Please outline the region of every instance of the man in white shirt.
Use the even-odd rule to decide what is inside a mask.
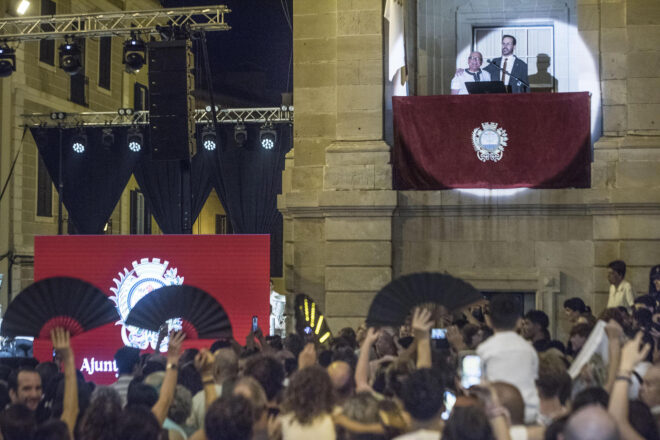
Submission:
[[[468,93],[465,83],[468,82],[486,82],[491,81],[491,77],[489,73],[480,68],[483,62],[483,58],[481,52],[471,52],[468,58],[468,69],[466,70],[458,69],[456,75],[452,78],[451,85],[451,95],[467,95]]]
[[[612,308],[622,306],[629,308],[633,306],[635,297],[634,291],[630,283],[624,279],[626,271],[626,263],[620,260],[616,260],[609,263],[608,266],[607,278],[610,283],[609,296],[607,306],[607,308]]]
[[[516,44],[516,40],[514,36],[510,35],[503,35],[502,40],[502,47],[501,49],[502,57],[495,58],[484,70],[488,71],[493,80],[501,80],[507,86],[511,86],[511,93],[525,93],[529,91],[528,67],[526,63],[518,58],[513,54]]]
[[[534,382],[538,377],[538,370],[539,360],[536,351],[531,344],[515,332],[516,324],[520,316],[515,299],[505,294],[499,294],[490,302],[490,314],[486,316],[487,322],[493,329],[495,334],[480,344],[476,350],[481,359],[483,370],[482,376],[490,382],[504,382],[515,386],[520,392],[525,403],[525,423],[531,423],[535,421],[539,408],[539,396]]]

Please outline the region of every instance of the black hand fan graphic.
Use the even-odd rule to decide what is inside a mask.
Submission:
[[[153,331],[157,331],[168,319],[181,318],[183,322],[183,330],[188,339],[215,339],[232,337],[232,327],[227,313],[214,297],[201,289],[188,285],[173,285],[159,288],[153,291],[138,301],[129,313],[126,319],[125,324]]]
[[[44,279],[34,283],[19,293],[9,305],[3,319],[0,332],[4,337],[27,336],[46,338],[50,338],[50,330],[56,327],[65,327],[73,336],[108,323],[116,322],[119,316],[113,303],[100,289],[80,279],[65,277],[53,277]]]
[[[295,298],[295,307],[296,331],[302,336],[312,336],[317,339],[320,343],[324,343],[331,335],[327,322],[324,316],[313,299],[304,294],[298,294]]]
[[[366,321],[368,326],[399,326],[404,324],[406,317],[415,306],[427,303],[434,303],[445,307],[450,313],[465,307],[484,301],[483,295],[470,284],[460,279],[444,274],[427,272],[410,274],[395,279],[382,288],[374,298],[370,307]]]

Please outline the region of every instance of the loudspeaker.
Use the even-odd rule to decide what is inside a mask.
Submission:
[[[195,133],[195,101],[193,96],[194,84],[194,78],[191,72],[193,66],[192,45],[189,40],[175,40],[148,43],[149,63],[148,77],[149,81],[149,105],[151,156],[153,160],[188,160],[196,151]]]

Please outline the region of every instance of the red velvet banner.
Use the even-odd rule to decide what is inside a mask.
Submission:
[[[394,129],[393,167],[395,190],[434,190],[452,188],[548,188],[589,187],[591,154],[590,135],[590,109],[588,92],[574,93],[494,94],[441,96],[393,97]]]

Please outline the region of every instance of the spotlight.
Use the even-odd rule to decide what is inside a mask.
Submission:
[[[125,66],[126,73],[137,73],[144,66],[146,57],[146,46],[144,41],[132,34],[131,39],[124,42],[123,55],[123,60],[122,62]]]
[[[209,124],[202,129],[202,144],[206,150],[211,151],[215,150],[217,146],[217,137],[214,125],[213,124]]]
[[[205,108],[206,113],[207,112],[211,112],[212,111],[212,107],[209,105],[208,104]],[[220,107],[216,105],[215,107],[215,111],[218,112],[220,109]]]
[[[242,146],[246,143],[247,139],[247,131],[245,126],[241,121],[234,126],[234,139],[238,146]]]
[[[62,120],[66,118],[66,113],[62,112],[51,112],[50,117],[53,120]]]
[[[72,148],[75,153],[81,154],[85,151],[87,143],[87,138],[86,134],[82,131],[80,131],[72,136],[71,140]]]
[[[131,116],[134,112],[134,110],[130,108],[119,108],[118,110],[118,114],[121,116]]]
[[[30,5],[30,1],[26,0],[21,0],[16,9],[17,14],[20,15],[24,15],[27,11]]]
[[[16,66],[15,51],[11,48],[5,44],[0,46],[0,77],[8,77],[16,70]]]
[[[269,121],[260,128],[260,143],[263,148],[269,150],[274,149],[277,138],[277,133],[274,129],[273,125]]]
[[[102,130],[102,145],[106,147],[110,147],[114,144],[115,138],[114,134],[111,128],[105,128],[103,129]]]
[[[68,74],[72,76],[78,73],[82,67],[82,59],[80,46],[74,42],[65,42],[64,44],[60,45],[59,50],[60,64],[60,68]]]
[[[133,127],[128,130],[127,135],[127,143],[129,150],[130,150],[136,153],[141,151],[143,142],[143,136],[141,132],[137,127]]]

